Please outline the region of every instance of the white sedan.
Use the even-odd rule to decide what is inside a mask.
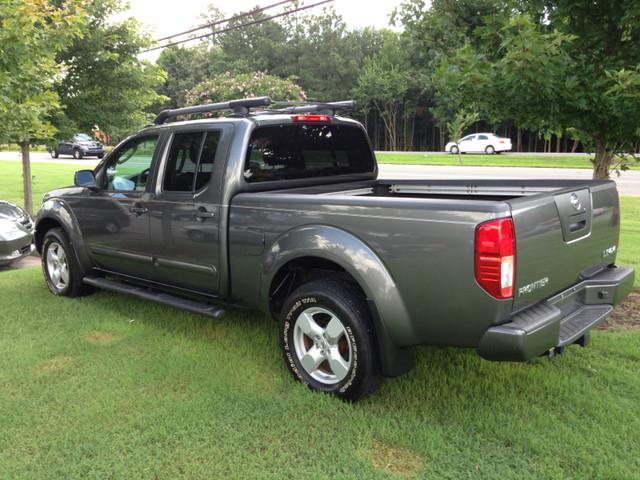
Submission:
[[[479,133],[465,136],[457,142],[448,142],[445,148],[446,152],[454,154],[463,153],[480,153],[493,154],[512,150],[512,141],[508,138],[499,137],[491,133]]]

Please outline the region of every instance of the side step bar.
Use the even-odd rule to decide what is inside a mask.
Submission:
[[[126,294],[138,298],[153,301],[191,312],[208,316],[218,320],[222,318],[226,313],[224,309],[218,307],[195,301],[181,298],[176,296],[161,292],[150,290],[146,288],[128,284],[95,276],[88,276],[83,279],[83,283],[93,286],[100,289]]]

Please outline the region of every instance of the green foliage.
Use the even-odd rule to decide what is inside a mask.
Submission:
[[[484,118],[490,122],[513,121],[520,127],[539,131],[545,136],[565,130],[570,131],[589,148],[595,150],[594,178],[607,178],[612,167],[624,167],[625,159],[616,164],[614,157],[634,152],[640,139],[637,123],[628,121],[640,112],[640,95],[637,66],[640,62],[640,8],[637,3],[621,0],[586,3],[572,0],[558,0],[546,2],[522,2],[506,17],[502,26],[485,19],[486,26],[468,33],[465,43],[451,54],[438,60],[433,80],[444,99],[457,98],[461,103],[476,102]]]
[[[71,41],[80,34],[84,14],[83,9],[84,2],[74,1],[62,1],[56,5],[46,0],[4,0],[0,5],[0,19],[2,23],[0,30],[0,131],[0,143],[11,142],[28,144],[35,139],[49,139],[56,131],[50,121],[50,116],[59,106],[59,98],[52,86],[54,77],[64,75],[64,66],[56,64],[55,57]]]
[[[291,79],[283,79],[259,71],[254,73],[232,75],[229,71],[200,83],[187,93],[186,100],[190,105],[195,105],[241,98],[264,96],[270,96],[273,100],[286,101],[298,101],[306,99],[305,92]]]
[[[381,34],[374,29],[348,30],[342,18],[330,7],[314,15],[297,14],[277,20],[270,21],[213,36],[211,41],[187,48],[172,47],[164,50],[158,60],[158,64],[168,72],[167,79],[158,91],[170,98],[169,107],[185,106],[186,93],[199,83],[226,72],[233,74],[252,74],[259,71],[283,78],[294,78],[296,83],[303,87],[309,98],[316,100],[333,100],[346,98],[355,84],[361,67],[366,58],[377,51],[382,44]],[[267,16],[263,12],[230,22],[229,27],[263,19]],[[222,17],[214,7],[204,18],[208,21],[213,21]]]
[[[356,98],[364,109],[374,108],[383,120],[389,141],[390,150],[398,150],[397,137],[398,117],[412,84],[412,78],[406,52],[402,47],[398,35],[390,30],[383,33],[384,42],[381,50],[366,60],[360,72],[354,92]]]
[[[144,113],[146,108],[164,100],[155,89],[165,81],[165,74],[161,68],[138,58],[139,51],[150,44],[150,38],[143,33],[137,21],[131,18],[115,22],[112,17],[124,8],[121,0],[94,0],[88,5],[87,20],[82,29],[82,37],[76,39],[56,56],[58,63],[64,66],[64,75],[58,78],[56,88],[65,111],[57,119],[62,133],[67,135],[74,130],[89,132],[96,126],[116,139],[120,138],[148,123],[150,116]]]

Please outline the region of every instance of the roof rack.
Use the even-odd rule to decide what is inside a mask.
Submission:
[[[352,100],[345,100],[347,101],[327,102],[318,102],[302,104],[294,103],[287,107],[278,109],[272,109],[260,113],[294,114],[307,113],[314,113],[334,115],[338,112],[355,110],[356,106],[356,102]],[[278,105],[288,104],[284,102],[274,102]]]
[[[287,105],[286,107],[261,110],[256,113],[265,114],[293,114],[314,113],[334,115],[338,112],[355,110],[356,102],[352,100],[333,102],[317,102],[311,103],[289,102],[275,102],[269,97],[256,97],[254,98],[242,99],[174,109],[163,110],[158,114],[153,123],[155,125],[160,125],[165,123],[168,119],[183,115],[212,112],[226,110],[233,110],[235,116],[249,116],[251,108],[264,107],[268,107],[274,105]]]
[[[177,116],[198,113],[214,112],[224,110],[233,110],[235,115],[244,116],[249,115],[249,109],[259,107],[267,107],[274,103],[270,97],[257,97],[253,98],[243,99],[216,103],[173,109],[163,110],[158,114],[153,123],[155,125],[160,125],[164,123],[169,119]]]

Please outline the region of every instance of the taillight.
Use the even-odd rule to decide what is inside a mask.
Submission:
[[[475,238],[475,277],[479,285],[494,297],[501,299],[513,297],[516,268],[516,255],[515,238],[513,222],[512,218],[503,218],[485,222],[477,227]]]
[[[331,122],[331,115],[313,114],[308,114],[306,115],[296,115],[292,116],[293,122],[320,122],[327,123]]]

